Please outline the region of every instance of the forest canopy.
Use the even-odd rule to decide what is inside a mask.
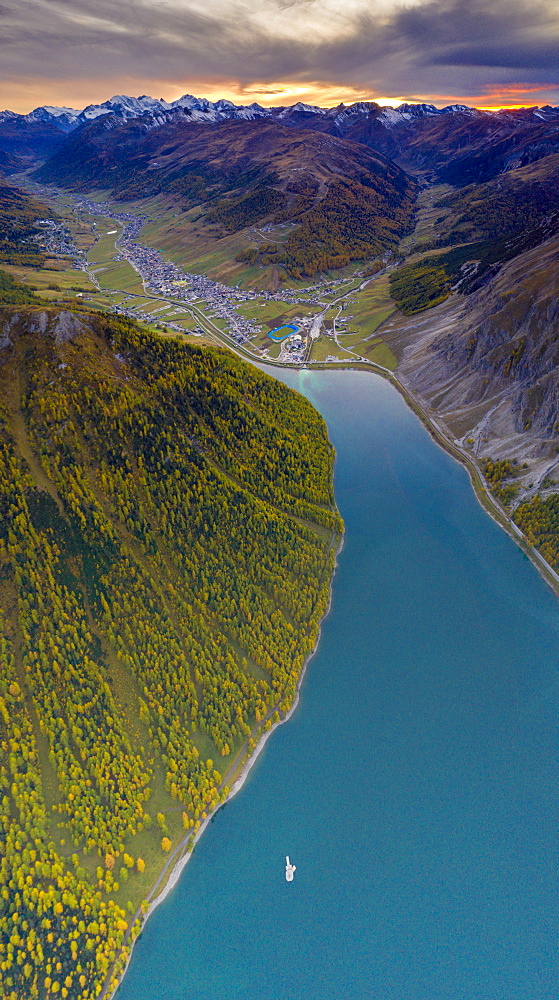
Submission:
[[[47,216],[52,217],[52,210],[23,191],[13,186],[0,181],[0,262],[21,266],[38,267],[44,263],[45,257],[40,251],[34,239],[38,231],[35,225],[36,220]]]

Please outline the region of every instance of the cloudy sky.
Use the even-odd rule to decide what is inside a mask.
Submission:
[[[458,102],[484,107],[535,104],[559,104],[559,0],[277,0],[9,0],[0,0],[3,39],[0,90],[0,107],[25,112],[44,103],[78,107],[102,101],[116,93],[145,94],[171,100],[186,92],[215,99],[222,95],[238,103],[291,104],[298,100],[327,105],[369,98],[395,104],[403,100],[426,100],[441,105]]]

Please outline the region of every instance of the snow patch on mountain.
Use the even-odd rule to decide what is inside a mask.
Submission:
[[[455,104],[455,105],[446,106],[446,107],[442,109],[440,113],[443,114],[466,113],[474,116],[482,113],[478,109],[470,107],[466,105]]]
[[[400,124],[404,120],[412,120],[412,115],[406,112],[401,112],[397,109],[390,107],[384,107],[379,117],[379,121],[383,124],[391,126]]]

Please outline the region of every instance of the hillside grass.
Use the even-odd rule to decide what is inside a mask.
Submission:
[[[49,285],[58,285],[58,291],[64,294],[77,291],[86,292],[94,292],[94,286],[83,270],[69,267],[57,259],[54,263],[58,265],[62,263],[62,267],[58,266],[54,267],[48,266],[37,269],[28,267],[9,265],[2,265],[2,269],[24,285],[30,285],[40,297],[45,292],[49,291]],[[51,263],[47,260],[47,264]]]
[[[329,356],[337,357],[340,361],[347,360],[355,360],[351,354],[342,348],[338,347],[334,340],[330,337],[321,335],[318,339],[313,341],[310,356],[310,360],[318,362],[323,362]]]
[[[347,318],[347,329],[357,332],[357,338],[351,338],[348,343],[357,343],[373,334],[384,320],[394,312],[394,305],[390,293],[390,277],[388,273],[383,273],[371,281],[362,291],[354,293],[348,300],[347,308],[340,314],[340,318]]]

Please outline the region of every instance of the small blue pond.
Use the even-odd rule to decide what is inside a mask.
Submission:
[[[276,342],[280,342],[293,334],[298,332],[299,328],[298,326],[290,324],[285,324],[269,332],[269,337]]]

